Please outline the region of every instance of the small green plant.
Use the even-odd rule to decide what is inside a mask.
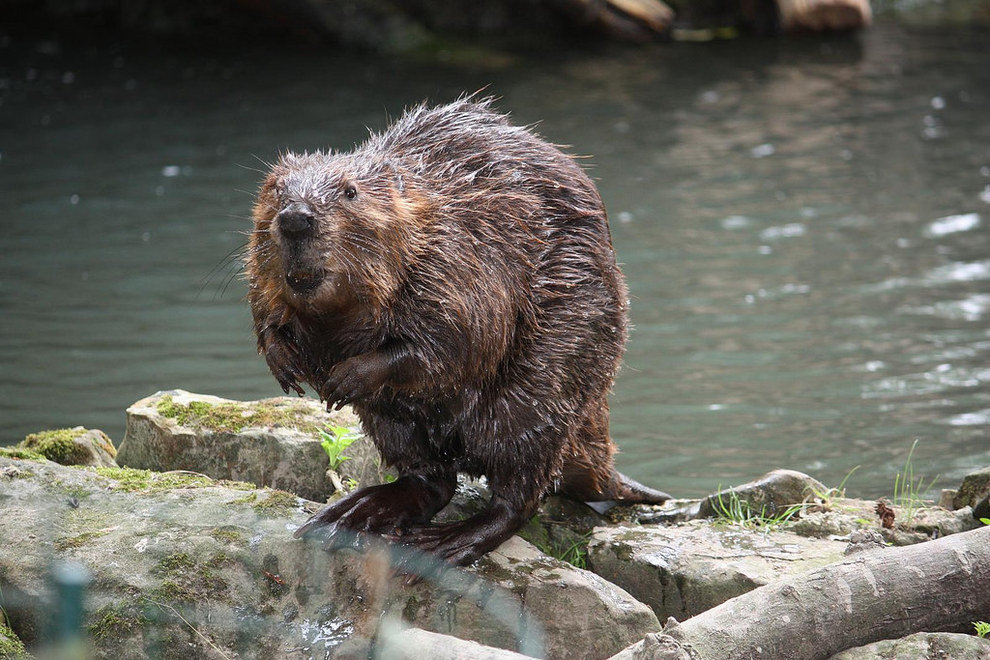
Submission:
[[[974,628],[978,637],[982,638],[986,638],[990,632],[990,623],[983,621],[978,621],[973,623]]]
[[[318,432],[321,440],[321,444],[328,456],[331,469],[335,470],[345,461],[351,458],[341,453],[350,446],[359,436],[346,427],[332,426]]]
[[[990,518],[980,518],[980,522],[985,525],[990,525]]]
[[[732,490],[727,491],[725,499],[720,485],[712,504],[718,518],[744,527],[753,528],[761,527],[768,531],[781,527],[787,523],[796,515],[805,508],[806,504],[802,503],[790,506],[781,513],[774,515],[768,513],[765,505],[761,507],[760,511],[755,511],[747,501],[740,499],[738,493]]]
[[[813,489],[813,502],[823,510],[827,511],[831,509],[833,499],[845,497],[845,484],[855,471],[859,469],[859,464],[848,471],[837,487],[829,488],[823,490]]]
[[[932,489],[939,476],[938,475],[925,485],[923,476],[915,480],[912,459],[918,440],[915,440],[908,454],[903,471],[896,475],[892,503],[902,508],[907,523],[913,519],[918,510],[925,506],[921,495]]]

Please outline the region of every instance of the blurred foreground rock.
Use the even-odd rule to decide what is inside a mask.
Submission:
[[[97,658],[244,656],[258,659],[321,656],[337,648],[362,653],[384,619],[515,650],[522,639],[545,648],[548,658],[570,658],[576,648],[587,657],[606,657],[660,627],[651,610],[597,576],[546,556],[516,536],[481,560],[474,570],[446,573],[439,583],[426,580],[410,588],[393,576],[387,553],[343,550],[328,554],[320,545],[294,540],[290,535],[316,506],[286,492],[233,482],[216,482],[202,476],[115,468],[69,468],[45,461],[0,459],[0,581],[12,629],[32,648],[43,641],[55,605],[48,582],[53,562],[70,560],[87,567],[93,578],[86,606],[85,624]]]

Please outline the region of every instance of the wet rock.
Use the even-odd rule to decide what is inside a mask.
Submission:
[[[958,489],[941,489],[938,504],[938,506],[947,509],[955,509],[953,502],[958,493]]]
[[[69,429],[50,430],[28,435],[16,448],[39,454],[50,460],[65,465],[84,465],[108,467],[117,467],[115,459],[117,452],[111,440],[103,431],[95,429],[90,430],[80,426]]]
[[[216,479],[240,480],[289,491],[310,500],[323,501],[335,490],[329,474],[329,459],[321,444],[318,431],[328,428],[346,428],[360,437],[341,454],[362,458],[343,461],[337,466],[346,478],[367,479],[372,470],[366,465],[378,455],[371,442],[361,435],[358,420],[349,409],[331,415],[314,399],[284,397],[244,402],[176,390],[154,394],[128,407],[126,433],[116,458],[121,466],[160,471],[187,470],[201,473]]]
[[[955,511],[950,511],[940,507],[924,505],[921,501],[911,508],[886,502],[886,506],[894,512],[893,527],[888,529],[881,526],[876,511],[876,502],[857,499],[835,497],[827,502],[810,508],[788,524],[788,530],[800,535],[818,538],[848,538],[854,531],[865,529],[873,530],[880,534],[886,543],[894,545],[909,545],[976,528],[979,524],[973,520],[969,507]]]
[[[969,474],[964,477],[956,494],[953,500],[953,509],[959,509],[965,506],[974,506],[990,493],[990,467],[985,467]]]
[[[887,547],[882,535],[878,531],[870,529],[859,529],[852,532],[849,536],[849,543],[844,551],[845,555],[855,554],[859,552],[880,549]]]
[[[716,493],[701,501],[698,515],[702,517],[711,517],[719,515],[722,510],[729,506],[731,499],[736,498],[752,513],[769,516],[781,515],[791,506],[803,503],[819,493],[824,493],[828,490],[821,482],[801,472],[781,469],[772,471],[753,481]]]
[[[990,520],[990,495],[988,495],[973,508],[972,517],[979,521]]]
[[[385,637],[381,645],[381,656],[394,660],[422,660],[427,658],[431,660],[524,660],[531,657],[506,650],[482,645],[475,642],[463,640],[456,637],[431,632],[416,628],[410,628]]]
[[[846,543],[838,540],[810,539],[790,532],[750,529],[735,525],[712,525],[701,520],[670,527],[609,527],[595,529],[589,545],[589,564],[596,573],[625,589],[634,597],[650,606],[661,620],[671,617],[683,620],[782,576],[810,571],[842,558]]]
[[[466,573],[446,578],[439,589],[432,587],[417,590],[402,600],[402,612],[411,623],[425,629],[504,648],[552,658],[607,657],[661,626],[647,606],[636,601],[626,592],[596,575],[547,556],[521,538],[513,537],[477,562],[475,569],[480,580]],[[530,636],[529,647],[520,643],[520,632],[505,624],[518,621],[524,613],[526,617],[522,632]]]
[[[909,658],[913,660],[945,660],[949,659],[990,660],[990,640],[979,638],[975,636],[955,633],[936,633],[922,632],[894,640],[885,640],[862,646],[849,649],[832,656],[830,660],[884,660],[892,658]]]
[[[465,571],[446,571],[409,588],[394,573],[393,554],[368,543],[354,543],[330,553],[319,543],[294,540],[291,535],[317,505],[283,491],[253,488],[249,483],[218,482],[193,473],[160,473],[122,468],[68,468],[49,462],[0,458],[0,470],[16,466],[20,476],[0,480],[0,585],[6,598],[18,593],[17,607],[7,606],[15,630],[27,644],[37,643],[53,606],[49,594],[49,566],[64,559],[84,565],[94,577],[87,594],[85,626],[97,658],[192,657],[219,655],[265,658],[295,657],[305,648],[307,654],[322,656],[350,646],[365,649],[384,622],[396,622],[512,650],[539,648],[549,658],[569,658],[587,652],[587,657],[605,657],[660,628],[654,613],[619,588],[592,574],[546,556],[516,536]]]
[[[612,656],[607,660],[694,660],[692,654],[681,644],[668,634],[660,633],[651,633],[638,643],[627,648]]]

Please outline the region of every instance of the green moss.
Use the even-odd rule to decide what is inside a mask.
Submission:
[[[198,599],[196,592],[184,584],[180,584],[174,580],[165,580],[157,587],[149,592],[147,598],[153,602],[192,602]]]
[[[53,545],[55,549],[61,551],[80,547],[88,542],[105,535],[107,531],[91,531],[85,532],[78,535],[70,537],[63,537],[55,540]]]
[[[204,475],[182,472],[169,472],[161,473],[130,468],[96,467],[95,471],[102,476],[115,480],[117,484],[114,489],[127,492],[142,491],[158,491],[182,488],[201,488],[215,485],[214,481]]]
[[[211,556],[210,558],[206,563],[206,567],[217,568],[232,564],[234,561],[226,552],[220,551]]]
[[[171,575],[187,572],[195,567],[195,563],[191,557],[186,553],[171,553],[160,560],[156,568],[160,572],[166,575]]]
[[[241,497],[235,499],[231,501],[231,504],[243,504],[252,503],[256,502],[258,496],[256,492],[250,492],[245,495]]]
[[[227,582],[213,570],[234,561],[224,553],[215,553],[206,562],[201,564],[188,554],[180,552],[167,555],[160,560],[155,570],[165,578],[160,585],[151,591],[147,596],[151,601],[168,602],[196,602],[208,599],[226,600],[229,587]]]
[[[15,660],[27,659],[32,657],[27,653],[23,644],[16,634],[8,627],[4,624],[0,622],[0,658]]]
[[[128,605],[108,605],[99,609],[94,616],[95,621],[86,628],[92,639],[101,641],[123,637],[136,627],[144,623],[143,617],[136,612],[136,608]]]
[[[221,479],[215,482],[216,485],[233,490],[252,491],[259,488],[259,485],[247,482]]]
[[[242,533],[237,530],[229,528],[219,528],[211,531],[210,535],[219,542],[225,544],[235,544],[240,545],[244,544],[244,538]]]
[[[77,464],[84,461],[87,457],[87,453],[84,447],[76,444],[75,440],[86,432],[84,428],[79,427],[72,429],[63,429],[49,430],[29,435],[17,446],[22,449],[35,452],[55,462],[66,465]]]
[[[0,447],[0,457],[23,460],[33,460],[37,461],[46,460],[43,455],[35,451],[24,449],[18,446],[13,447]]]
[[[315,433],[320,426],[310,419],[311,413],[309,409],[303,406],[276,402],[247,405],[239,403],[225,403],[213,404],[202,401],[191,401],[187,404],[176,403],[171,395],[164,395],[157,404],[157,410],[160,415],[173,419],[180,425],[196,427],[216,431],[239,432],[245,428],[256,427],[292,427],[308,433]]]
[[[272,515],[285,515],[296,509],[299,505],[300,498],[295,494],[280,490],[274,489],[266,489],[269,497],[254,504],[253,508],[260,513]]]

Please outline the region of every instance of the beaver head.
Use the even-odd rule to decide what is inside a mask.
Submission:
[[[375,308],[383,304],[399,285],[410,260],[414,257],[422,226],[428,219],[425,198],[410,185],[410,174],[394,161],[371,158],[362,153],[338,154],[317,152],[312,154],[286,154],[275,164],[261,187],[254,212],[255,227],[252,236],[249,269],[250,285],[263,287],[297,313],[339,311],[357,306]]]

